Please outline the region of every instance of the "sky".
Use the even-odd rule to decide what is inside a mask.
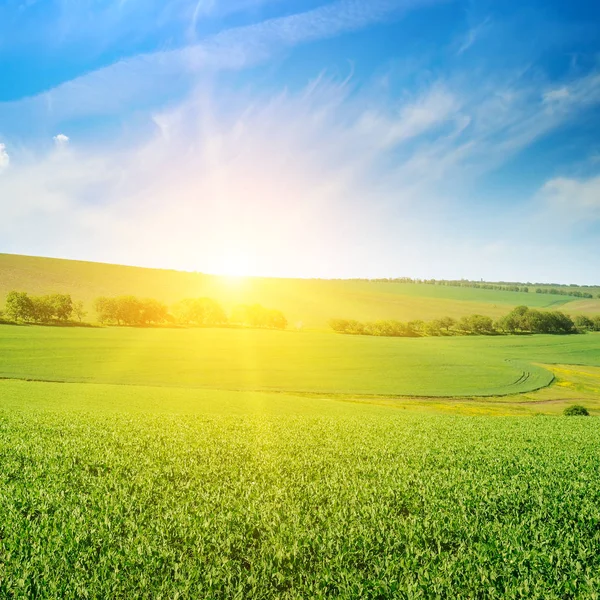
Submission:
[[[583,0],[134,0],[4,0],[0,4],[0,252],[57,257],[235,275],[338,278],[357,277],[404,277],[600,284],[600,3]]]

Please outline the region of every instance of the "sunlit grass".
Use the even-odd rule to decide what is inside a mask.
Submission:
[[[378,406],[304,398],[277,398],[277,394],[240,394],[227,402],[228,392],[214,392],[159,388],[151,401],[151,389],[75,384],[0,382],[3,398],[11,385],[21,389],[0,411],[0,516],[2,520],[0,596],[18,598],[340,598],[429,597],[433,591],[443,597],[505,597],[552,598],[592,597],[600,584],[598,513],[600,478],[598,419],[528,419],[476,417],[431,417]],[[101,392],[105,405],[92,399]],[[193,393],[204,398],[193,406]],[[42,389],[51,390],[44,402]]]

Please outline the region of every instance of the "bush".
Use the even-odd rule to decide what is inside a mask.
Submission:
[[[564,416],[589,416],[588,410],[584,407],[580,405],[572,405],[568,407],[563,411]]]

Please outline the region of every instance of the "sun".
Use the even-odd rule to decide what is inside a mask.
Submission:
[[[235,253],[237,254],[224,255],[216,266],[215,271],[216,274],[235,279],[247,277],[252,274],[253,264],[249,257],[242,254]]]

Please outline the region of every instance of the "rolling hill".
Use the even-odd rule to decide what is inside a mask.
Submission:
[[[0,305],[4,304],[5,293],[15,289],[35,294],[58,292],[70,293],[74,299],[83,300],[90,315],[87,320],[93,320],[92,304],[95,297],[130,294],[142,297],[152,297],[171,305],[184,298],[205,296],[217,299],[228,309],[239,303],[257,303],[282,310],[292,325],[300,322],[307,328],[324,329],[332,317],[351,318],[366,321],[381,319],[411,320],[436,318],[447,315],[455,318],[476,313],[497,317],[519,304],[545,309],[559,309],[572,314],[600,314],[600,300],[576,300],[567,296],[405,283],[392,283],[349,280],[250,278],[233,278],[189,272],[7,254],[0,254]]]

